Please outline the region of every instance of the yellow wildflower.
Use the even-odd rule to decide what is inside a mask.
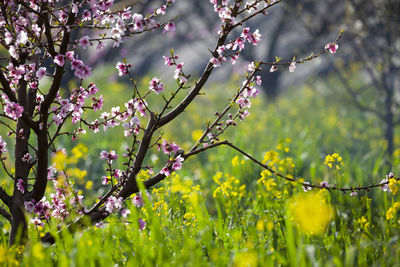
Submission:
[[[340,170],[342,165],[343,167],[344,165],[343,161],[342,163],[342,158],[338,153],[334,153],[331,155],[327,155],[325,158],[324,164],[328,166],[329,168],[333,168],[334,167],[338,170]]]
[[[391,178],[393,179],[389,179],[389,183],[388,186],[390,190],[393,194],[394,195],[396,195],[399,190],[399,182],[395,179]]]
[[[239,156],[234,156],[236,157],[232,158],[232,162],[231,160],[232,166],[237,167],[235,166],[239,166],[240,163]]]
[[[333,217],[333,209],[331,205],[326,201],[324,197],[316,193],[307,193],[305,194],[300,194],[293,197],[289,200],[289,206],[292,218],[297,228],[304,233],[314,235],[318,234],[322,234]]]
[[[196,142],[197,141],[200,139],[203,133],[203,130],[199,129],[192,131],[192,140]]]
[[[365,230],[367,230],[369,228],[370,224],[367,219],[363,216],[357,220],[357,223],[361,226],[359,227]]]

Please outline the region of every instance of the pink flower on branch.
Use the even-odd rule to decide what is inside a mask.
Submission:
[[[333,43],[329,43],[325,45],[325,50],[330,50],[328,51],[332,54],[335,54],[339,46],[337,45],[339,44]]]
[[[100,159],[107,159],[109,164],[111,164],[113,160],[118,158],[118,156],[114,150],[113,150],[110,152],[104,151],[104,150],[100,152]]]
[[[26,192],[25,191],[24,181],[22,179],[18,179],[17,184],[17,186],[16,184],[18,190],[22,193]]]
[[[80,46],[82,46],[83,49],[86,49],[87,47],[87,46],[91,45],[89,36],[86,35],[84,36],[80,39],[79,40],[78,42]]]
[[[158,94],[163,91],[164,91],[164,85],[158,78],[154,77],[149,83],[149,90],[153,91],[157,94]]]
[[[60,54],[56,56],[55,55],[54,62],[54,63],[61,67],[64,66],[65,62],[65,56],[61,54]]]
[[[172,22],[170,22],[166,24],[162,32],[165,33],[170,32],[174,32],[175,30],[175,24]]]
[[[140,195],[136,195],[132,198],[132,202],[134,206],[140,208],[138,207],[142,207],[144,206],[144,202],[142,197],[141,194]]]
[[[116,67],[119,72],[119,76],[127,75],[129,72],[129,68],[133,65],[120,62],[117,62]]]
[[[296,62],[291,62],[289,66],[289,72],[294,72],[294,71],[296,67]]]
[[[21,117],[24,111],[24,108],[17,103],[7,101],[5,106],[4,109],[5,114],[11,118],[15,120],[16,120]]]
[[[37,72],[36,75],[38,79],[41,79],[44,75],[45,77],[46,71],[46,67],[40,67]]]

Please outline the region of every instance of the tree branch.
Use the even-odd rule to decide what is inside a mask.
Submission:
[[[7,207],[10,207],[12,203],[12,199],[11,198],[5,191],[3,187],[0,187],[0,198]]]
[[[5,218],[11,223],[11,216],[4,208],[0,207],[0,215],[1,215]]]
[[[194,99],[198,95],[200,91],[204,86],[211,74],[214,68],[213,63],[209,62],[205,68],[202,75],[193,88],[181,103],[178,104],[174,109],[164,116],[159,119],[157,126],[159,128],[166,124],[175,118],[186,109],[186,108]],[[212,52],[213,56],[217,53],[217,49],[224,44],[229,34],[233,29],[231,24],[228,21],[223,28],[223,34],[218,40],[216,46]],[[235,5],[232,11],[232,17],[236,17],[239,7]]]

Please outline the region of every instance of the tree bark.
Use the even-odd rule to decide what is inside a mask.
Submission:
[[[25,217],[23,204],[21,200],[19,199],[14,198],[13,203],[11,207],[11,229],[9,237],[9,245],[11,246],[18,243],[19,244],[24,244],[27,239],[28,235],[27,230],[27,223]]]

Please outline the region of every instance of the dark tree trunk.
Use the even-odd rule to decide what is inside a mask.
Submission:
[[[10,211],[11,211],[12,220],[11,221],[11,229],[9,237],[9,245],[11,246],[18,243],[20,244],[24,244],[27,239],[28,235],[27,234],[27,223],[25,217],[23,204],[21,200],[17,199],[14,198],[12,206]]]

